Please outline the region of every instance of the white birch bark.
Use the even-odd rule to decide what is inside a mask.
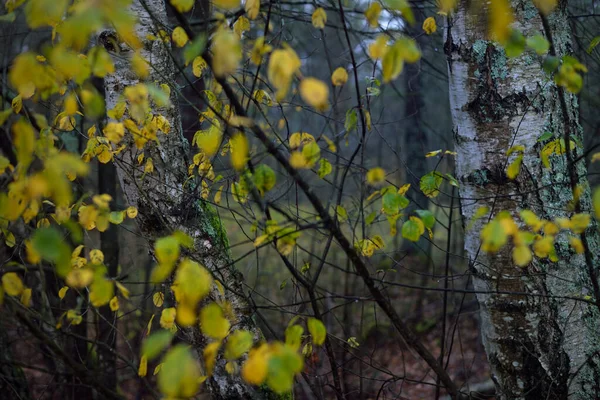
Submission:
[[[232,306],[234,317],[232,329],[246,329],[254,332],[257,339],[262,338],[250,315],[250,309],[242,288],[243,277],[231,266],[227,240],[221,223],[212,208],[199,197],[199,193],[189,181],[183,186],[187,179],[188,154],[187,149],[188,144],[183,137],[180,112],[177,104],[176,91],[172,90],[170,107],[154,108],[152,112],[165,116],[171,126],[170,134],[157,133],[159,143],[148,142],[144,148],[145,158],[152,157],[155,171],[144,176],[144,165],[138,165],[136,148],[130,137],[130,148],[122,153],[115,161],[120,183],[128,204],[138,207],[139,212],[137,219],[141,234],[151,241],[180,229],[194,239],[195,249],[189,256],[208,268],[225,285],[226,299]],[[134,0],[130,10],[138,19],[136,30],[138,37],[144,42],[141,54],[149,63],[151,70],[147,82],[173,84],[175,69],[169,51],[169,47],[160,41],[146,40],[147,35],[157,35],[159,26],[167,26],[167,15],[163,0]],[[229,375],[225,370],[225,360],[219,357],[212,376],[207,382],[213,398],[219,399],[240,398],[265,398],[264,391],[245,384],[238,375]],[[104,82],[107,110],[113,109],[125,87],[140,83],[132,69],[128,58],[134,51],[126,49],[113,58],[115,66],[114,74],[107,76]],[[202,361],[202,351],[206,342],[197,327],[182,330]],[[171,290],[166,285],[165,289],[172,304],[175,300]],[[215,291],[213,298],[219,296]]]
[[[564,138],[565,127],[570,126],[574,141],[581,139],[576,97],[565,93],[567,116],[561,109],[558,88],[542,69],[541,58],[529,51],[514,59],[508,59],[500,47],[487,40],[487,3],[462,0],[446,31],[445,51],[448,57],[451,111],[453,116],[457,175],[459,179],[464,221],[470,221],[478,207],[487,206],[496,214],[505,209],[515,216],[523,209],[531,209],[542,218],[551,219],[573,215],[567,209],[572,193],[565,155],[551,156],[551,168],[543,168],[540,158],[541,144],[536,141],[545,132],[551,132],[554,138]],[[569,247],[566,234],[559,234],[555,248],[559,259],[557,263],[536,259],[526,268],[515,267],[511,256],[512,244],[492,256],[480,251],[480,233],[486,217],[466,233],[465,248],[472,265],[474,288],[478,291],[524,292],[532,295],[494,294],[479,294],[482,338],[490,363],[499,399],[589,399],[598,397],[599,360],[594,354],[599,348],[598,308],[582,302],[548,297],[593,295],[585,257],[574,253]],[[511,0],[516,20],[514,26],[527,37],[545,33],[542,20],[531,0]],[[547,16],[556,51],[559,56],[570,53],[569,28],[564,10],[560,9]],[[515,145],[524,145],[526,150],[520,175],[512,182],[504,173],[507,163],[506,150]],[[577,164],[577,180],[587,189],[580,203],[584,211],[590,209],[589,189],[583,161]],[[588,230],[588,242],[597,268],[598,239],[595,227]],[[582,154],[578,146],[574,159]]]

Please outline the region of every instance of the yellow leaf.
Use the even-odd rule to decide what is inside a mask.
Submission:
[[[31,28],[37,28],[45,26],[56,26],[60,21],[70,2],[66,0],[35,0],[27,2],[25,9],[25,11],[27,22]]]
[[[193,75],[199,78],[201,77],[203,72],[207,67],[208,66],[206,62],[200,55],[193,59],[192,68]]]
[[[160,371],[162,369],[163,363],[159,363],[161,364],[158,364],[155,368],[153,372],[153,376],[157,375]]]
[[[251,348],[253,343],[253,336],[251,332],[243,330],[238,330],[233,333],[228,337],[227,342],[225,349],[224,355],[227,360],[236,360],[239,358]]]
[[[130,293],[130,292],[124,285],[117,281],[115,281],[115,284],[124,298],[129,299]]]
[[[387,44],[388,40],[386,36],[380,34],[375,41],[369,45],[368,50],[369,55],[371,59],[375,61],[383,58],[387,52],[389,47]]]
[[[154,166],[152,158],[148,158],[146,161],[144,168],[144,173],[150,173],[154,172]]]
[[[75,95],[72,93],[68,96],[67,96],[64,102],[64,111],[66,115],[71,116],[75,115],[77,113],[78,109],[77,99]]]
[[[164,302],[164,294],[161,292],[155,292],[153,296],[153,304],[157,307],[162,307],[162,306]]]
[[[32,289],[30,288],[25,288],[22,292],[21,294],[20,301],[25,307],[29,307],[30,305],[31,297],[32,293]]]
[[[315,28],[320,29],[324,29],[325,25],[327,21],[327,16],[325,11],[323,8],[319,7],[313,12],[312,17],[312,23]]]
[[[83,320],[82,316],[78,311],[74,310],[70,309],[72,310],[68,310],[66,316],[67,320],[69,320],[72,325],[79,325],[82,321]]]
[[[195,4],[195,0],[170,0],[170,2],[174,7],[177,11],[181,12],[181,13],[190,11],[194,4]]]
[[[260,7],[260,0],[246,0],[245,5],[245,11],[248,18],[252,20],[256,19],[259,13]]]
[[[132,69],[137,76],[141,79],[146,79],[149,75],[150,71],[148,63],[140,54],[141,53],[137,52],[131,57],[131,65]]]
[[[69,287],[68,286],[64,286],[59,290],[58,295],[61,300],[65,297],[66,294],[69,289]]]
[[[392,46],[388,48],[383,57],[382,66],[382,71],[383,81],[386,83],[391,81],[398,77],[402,71],[404,65],[404,61],[401,50],[397,43]]]
[[[11,105],[13,112],[17,114],[21,111],[22,107],[22,97],[23,96],[19,95],[15,97],[14,97],[12,101]]]
[[[172,39],[174,43],[175,43],[177,47],[182,47],[189,41],[189,37],[185,31],[182,27],[178,26],[173,30],[172,35]]]
[[[250,56],[251,60],[255,65],[259,65],[262,61],[262,57],[272,51],[272,46],[264,43],[266,37],[262,36],[257,38],[254,42],[253,48],[250,52]]]
[[[230,328],[230,322],[224,317],[222,308],[217,303],[210,303],[201,310],[200,317],[200,325],[203,333],[208,336],[215,339],[222,339],[227,336]]]
[[[574,215],[571,219],[570,229],[575,233],[579,234],[584,232],[589,225],[591,221],[591,216],[588,214],[579,213]]]
[[[585,250],[583,243],[581,239],[576,237],[569,237],[569,242],[571,246],[575,251],[575,252],[579,254],[583,254]]]
[[[174,283],[173,288],[177,302],[188,305],[192,308],[196,307],[197,303],[209,294],[212,283],[212,278],[210,274],[206,269],[196,262],[189,259],[183,259],[178,267]]]
[[[143,377],[145,377],[147,374],[147,357],[146,355],[142,355],[140,360],[140,364],[138,370],[138,376]]]
[[[242,48],[238,37],[235,33],[228,29],[219,29],[212,39],[211,49],[213,53],[213,57],[212,66],[214,74],[219,77],[235,72],[242,57]],[[239,1],[236,2],[239,6]]]
[[[245,17],[244,16],[240,16],[234,24],[233,26],[233,30],[238,36],[240,39],[242,36],[243,32],[249,31],[251,27],[250,25],[250,21]]]
[[[367,179],[367,183],[374,186],[379,184],[385,181],[385,178],[386,174],[384,169],[379,167],[378,167],[370,169],[367,173],[366,177]]]
[[[436,22],[434,18],[432,17],[427,17],[423,23],[422,27],[425,33],[429,35],[436,32],[437,28]]]
[[[199,380],[201,373],[200,368],[187,344],[178,344],[167,353],[163,359],[163,366],[158,374],[158,386],[165,398],[173,399],[178,398],[192,398],[198,390]]]
[[[20,296],[24,289],[24,286],[20,278],[17,274],[13,272],[9,272],[2,276],[2,286],[7,295],[14,296]]]
[[[506,44],[510,36],[511,30],[510,26],[514,20],[513,12],[508,0],[493,0],[489,5],[488,28],[491,39],[495,40],[502,44]]]
[[[119,310],[119,306],[120,307],[118,298],[115,296],[110,300],[109,305],[110,309],[114,312]]]
[[[370,26],[370,27],[375,28],[379,25],[378,21],[382,10],[382,8],[379,2],[378,1],[374,1],[367,9],[365,12],[365,16]]]
[[[596,188],[594,191],[593,196],[593,206],[596,219],[600,219],[600,188]]]
[[[126,209],[126,214],[128,218],[132,219],[136,217],[138,213],[138,211],[136,207],[131,206]]]
[[[223,9],[228,10],[232,10],[238,8],[240,5],[240,0],[213,0],[212,3],[216,6]]]
[[[528,246],[522,245],[514,247],[512,254],[513,260],[516,265],[521,267],[525,267],[530,263],[532,259],[532,255],[531,251]]]
[[[212,342],[207,345],[203,351],[203,355],[205,363],[207,375],[211,376],[214,367],[216,363],[216,359],[219,350],[221,346],[221,341]]]
[[[522,162],[523,158],[523,154],[519,154],[508,166],[506,172],[507,177],[511,180],[513,180],[518,176]]]
[[[329,91],[327,85],[323,82],[315,78],[307,77],[302,80],[300,84],[300,93],[304,101],[310,105],[321,111],[327,110],[328,106],[328,101]]]
[[[308,329],[312,337],[313,343],[316,345],[322,345],[325,341],[327,332],[324,324],[319,320],[315,318],[309,318],[307,322]]]
[[[241,133],[237,133],[230,139],[231,151],[231,161],[234,168],[239,171],[244,169],[246,164],[248,160],[248,156],[249,148],[248,141],[245,135]]]
[[[439,15],[447,16],[452,14],[454,12],[458,0],[437,0],[436,3],[439,11],[438,12]]]
[[[248,358],[242,366],[241,374],[244,381],[256,386],[263,384],[267,377],[268,371],[268,344],[264,344],[256,349],[251,350]]]
[[[171,329],[174,325],[175,320],[176,316],[176,309],[173,307],[169,308],[165,308],[161,313],[160,322],[160,326],[165,329]]]
[[[287,94],[293,76],[300,68],[301,62],[294,50],[289,47],[284,47],[284,49],[275,50],[271,55],[268,66],[268,79],[277,91],[276,96],[277,101],[281,101]]]
[[[547,15],[551,13],[556,7],[558,3],[558,0],[533,0],[535,6],[539,9],[542,14]]]
[[[90,287],[90,293],[89,298],[90,302],[93,306],[98,307],[102,306],[110,302],[114,294],[114,287],[113,282],[103,278],[101,279],[95,278]]]
[[[122,140],[125,134],[125,126],[121,123],[109,122],[103,130],[104,136],[111,142],[117,144]]]
[[[338,67],[333,73],[331,77],[332,84],[335,86],[341,86],[345,84],[347,82],[348,78],[348,74],[345,68],[341,67]]]
[[[94,249],[90,251],[90,262],[95,265],[98,265],[103,264],[104,260],[104,255],[102,251],[98,249]]]

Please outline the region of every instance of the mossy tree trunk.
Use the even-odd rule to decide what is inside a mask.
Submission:
[[[481,206],[489,207],[493,215],[505,209],[515,216],[523,209],[531,209],[541,218],[570,217],[569,204],[572,200],[573,182],[585,189],[580,204],[580,212],[590,211],[590,197],[584,162],[575,162],[573,174],[569,173],[567,155],[552,155],[550,168],[543,168],[539,152],[546,141],[565,137],[566,129],[575,142],[582,144],[576,97],[559,88],[542,69],[542,58],[528,52],[509,60],[500,46],[487,40],[487,2],[461,0],[446,32],[445,50],[448,57],[451,110],[453,115],[456,157],[464,220],[469,221]],[[595,296],[592,281],[597,269],[598,237],[595,227],[589,228],[583,237],[587,244],[587,255],[575,253],[569,246],[567,233],[558,234],[555,247],[559,262],[552,262],[536,258],[525,268],[516,267],[511,258],[512,244],[495,254],[485,254],[480,248],[480,233],[487,216],[466,233],[465,246],[471,265],[474,288],[482,293],[477,295],[481,308],[481,331],[499,398],[506,399],[587,399],[598,398],[600,377],[598,308],[588,303],[553,296]],[[527,37],[540,34],[552,39],[553,49],[559,57],[571,51],[569,27],[562,3],[547,19],[546,28],[532,0],[511,0],[516,19],[514,26]],[[520,175],[512,181],[506,177],[507,150],[516,144],[526,148]],[[579,144],[572,154],[572,159],[577,160],[582,152]],[[537,142],[544,132],[550,132],[553,138]]]
[[[171,126],[170,134],[157,133],[159,143],[148,142],[144,149],[145,159],[152,158],[154,165],[154,173],[144,174],[144,164],[138,165],[137,158],[140,152],[133,144],[115,160],[118,177],[128,205],[136,206],[140,212],[137,218],[140,233],[150,241],[169,234],[176,230],[181,230],[193,238],[195,246],[189,257],[207,267],[225,288],[225,297],[232,307],[232,330],[245,329],[254,332],[257,339],[262,336],[251,317],[251,311],[244,295],[242,275],[231,266],[228,245],[220,220],[211,206],[199,197],[198,183],[192,179],[188,180],[187,168],[190,162],[187,142],[183,137],[180,111],[177,104],[176,87],[171,90],[171,106],[161,108],[155,107],[152,112],[165,116]],[[151,70],[147,82],[173,84],[175,68],[169,53],[170,49],[164,43],[145,39],[150,34],[158,36],[158,27],[167,26],[167,16],[163,0],[146,0],[142,2],[133,1],[131,11],[139,20],[135,30],[143,42],[142,55],[149,63]],[[264,398],[262,391],[244,383],[238,375],[229,375],[225,370],[225,360],[219,357],[211,378],[207,382],[213,398]],[[115,72],[105,78],[106,105],[108,110],[113,108],[126,87],[140,83],[132,69],[128,58],[134,52],[125,48],[118,56],[113,57]],[[200,359],[206,341],[197,327],[183,330],[186,339],[197,352]],[[175,299],[167,283],[164,287],[166,294],[165,301],[173,304]],[[219,293],[214,293],[213,297],[218,297]]]

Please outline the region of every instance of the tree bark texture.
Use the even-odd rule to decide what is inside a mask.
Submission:
[[[578,119],[577,98],[555,85],[552,77],[542,70],[542,58],[530,51],[510,60],[499,45],[487,40],[487,16],[489,3],[462,0],[446,29],[445,51],[448,59],[450,100],[453,119],[457,169],[464,220],[469,222],[479,207],[488,206],[493,215],[507,209],[515,218],[521,209],[529,209],[547,220],[573,216],[568,204],[574,199],[566,154],[551,155],[549,169],[543,166],[540,157],[542,145],[537,139],[545,132],[550,132],[554,139],[564,138],[567,128],[573,141],[582,144],[582,134]],[[575,253],[569,246],[567,233],[557,235],[555,247],[559,262],[536,258],[525,268],[516,267],[511,258],[512,244],[495,254],[487,254],[480,250],[481,227],[489,220],[485,217],[466,233],[465,247],[473,277],[474,289],[483,293],[477,295],[480,304],[482,338],[490,363],[499,399],[590,399],[599,397],[600,367],[597,352],[600,348],[598,306],[555,296],[594,297],[592,278],[597,272],[599,250],[596,226],[589,227],[583,238],[587,243],[587,255]],[[511,0],[515,16],[514,27],[528,37],[541,34],[552,41],[553,49],[559,57],[571,52],[569,27],[563,3],[548,17],[546,27],[532,0]],[[512,181],[506,177],[507,150],[515,145],[524,145],[525,152],[520,174]],[[574,180],[584,188],[579,212],[589,212],[591,204],[584,160],[574,163]],[[578,144],[571,157],[576,161],[583,153]]]
[[[158,31],[168,24],[164,0],[138,0],[132,2],[131,11],[138,19],[135,31],[144,44],[140,54],[149,62],[151,70],[147,83],[168,83],[171,87],[171,106],[162,108],[154,107],[153,112],[164,116],[172,126],[169,134],[157,133],[159,143],[148,142],[144,149],[145,159],[153,158],[154,173],[144,174],[144,165],[139,165],[136,159],[139,153],[131,140],[131,147],[115,159],[118,177],[128,205],[136,206],[139,211],[137,219],[141,234],[152,241],[180,229],[193,238],[195,246],[189,257],[208,268],[225,287],[226,299],[232,306],[234,317],[232,330],[245,329],[254,332],[256,340],[262,337],[251,316],[251,312],[242,287],[243,277],[231,266],[227,238],[215,210],[199,196],[198,181],[188,179],[187,169],[189,162],[188,144],[183,135],[176,91],[178,87],[174,84],[175,66],[170,55],[170,47],[159,40],[151,41],[146,38],[148,34],[157,35]],[[230,375],[225,370],[225,360],[219,357],[211,378],[207,382],[213,397],[217,399],[250,398],[264,398],[264,392],[244,383],[238,375]],[[115,72],[105,78],[106,107],[110,110],[114,107],[125,88],[141,82],[132,70],[127,55],[134,52],[127,49],[114,58]],[[185,340],[189,342],[202,360],[202,352],[206,341],[197,327],[183,330]],[[175,303],[173,294],[167,283],[164,288],[166,292],[165,302]],[[211,296],[213,300],[221,296],[217,290]]]

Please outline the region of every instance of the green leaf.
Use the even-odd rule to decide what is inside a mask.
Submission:
[[[307,322],[309,332],[312,336],[313,343],[317,345],[321,345],[325,342],[327,332],[324,324],[319,320],[315,318],[309,318]]]
[[[403,224],[401,233],[403,238],[407,239],[414,242],[418,241],[420,237],[425,231],[424,223],[420,219],[415,217],[411,217],[410,219]]]
[[[187,43],[183,51],[184,59],[186,65],[203,52],[205,48],[207,40],[205,35],[200,34],[195,37],[193,41]],[[192,0],[192,5],[194,1]]]
[[[407,0],[384,0],[387,7],[393,10],[400,11],[404,19],[411,25],[415,23],[414,15]]]
[[[541,143],[553,137],[553,134],[550,132],[545,131],[537,140],[537,142]]]
[[[4,15],[0,16],[0,22],[14,22],[16,18],[16,16],[15,12],[11,12]]]
[[[345,122],[344,127],[347,132],[349,132],[356,128],[358,120],[357,114],[355,109],[351,109],[346,112]]]
[[[595,214],[596,219],[600,219],[600,187],[595,189],[593,196],[593,206]]]
[[[535,51],[538,55],[542,55],[548,52],[550,46],[549,42],[540,34],[527,38],[526,42],[527,46]]]
[[[510,58],[518,57],[525,49],[526,42],[525,38],[521,32],[515,29],[511,30],[511,35],[505,46],[506,55]]]
[[[173,335],[169,330],[161,330],[156,332],[151,335],[143,342],[142,346],[142,350],[141,354],[146,356],[148,360],[151,360],[158,356],[171,342]]]
[[[409,200],[404,196],[394,192],[388,192],[382,197],[383,209],[384,213],[388,215],[393,215],[398,213],[402,209],[406,208],[409,204]]]
[[[450,185],[454,186],[455,187],[459,187],[459,183],[456,178],[452,175],[448,173],[446,173],[445,176],[448,180]]]
[[[595,49],[600,42],[600,36],[595,36],[591,41],[586,51],[589,54]]]
[[[425,227],[430,229],[434,227],[435,222],[435,218],[433,214],[428,210],[416,210],[415,212],[421,219],[425,226]]]
[[[331,164],[327,159],[323,158],[321,158],[319,163],[318,176],[322,179],[326,176],[330,174],[332,172],[332,168]]]
[[[50,227],[36,230],[31,239],[32,246],[39,255],[45,260],[54,263],[56,266],[58,275],[64,278],[71,269],[71,265],[70,261],[71,251],[69,247],[66,243],[61,232],[54,228]]]
[[[426,196],[431,198],[436,197],[439,193],[439,188],[443,180],[442,176],[437,171],[433,171],[421,177],[420,184],[420,189]]]
[[[377,213],[376,211],[372,211],[365,219],[366,226],[372,224],[375,219],[377,215]]]
[[[259,192],[263,194],[267,192],[272,189],[275,185],[276,181],[276,177],[275,173],[272,168],[265,164],[259,164],[255,169],[253,176],[253,180],[256,187]]]
[[[109,222],[113,224],[120,224],[124,221],[125,215],[125,211],[114,211],[109,214]]]
[[[158,386],[161,392],[165,397],[174,398],[189,398],[195,395],[198,389],[199,382],[198,381],[201,375],[199,366],[191,353],[188,345],[182,344],[178,344],[171,349],[165,356],[157,380]]]
[[[227,340],[227,342],[224,355],[227,360],[235,360],[239,358],[251,348],[253,343],[253,336],[251,332],[244,330],[238,330],[231,334]]]
[[[287,328],[285,332],[285,343],[293,349],[298,350],[301,344],[302,335],[305,330],[299,325],[292,325]]]
[[[560,59],[554,56],[547,56],[544,61],[543,64],[543,68],[546,73],[550,74],[554,73],[559,66],[560,64]]]
[[[342,223],[348,220],[348,215],[346,210],[342,205],[338,205],[336,208],[336,212],[339,222]]]

